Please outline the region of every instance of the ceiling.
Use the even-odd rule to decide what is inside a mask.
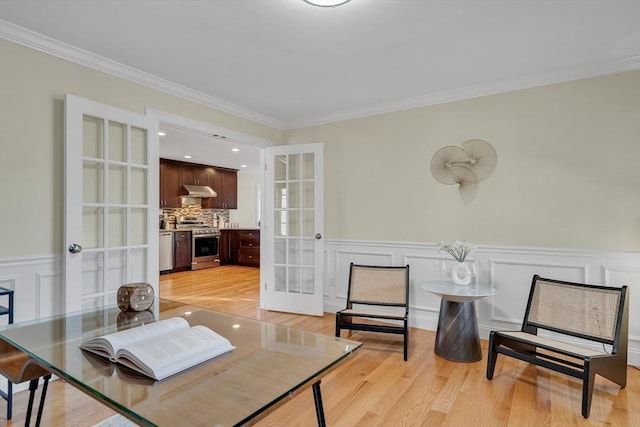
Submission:
[[[640,1],[601,0],[513,1],[454,0],[354,0],[335,8],[318,8],[299,0],[114,0],[76,1],[0,0],[0,36],[27,44],[42,36],[38,48],[75,58],[78,62],[147,84],[278,129],[289,129],[538,85],[640,68]]]

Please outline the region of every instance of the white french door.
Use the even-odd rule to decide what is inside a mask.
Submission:
[[[324,246],[322,238],[323,228],[323,145],[319,143],[269,147],[265,149],[265,210],[262,222],[261,266],[262,280],[261,305],[264,309],[315,315],[323,315],[323,269]]]
[[[66,94],[65,104],[65,312],[117,302],[115,294],[121,284],[134,282],[148,282],[158,294],[158,120],[153,118]]]

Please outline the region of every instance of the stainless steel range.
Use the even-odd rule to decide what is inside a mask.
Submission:
[[[195,216],[183,216],[178,218],[176,227],[179,229],[190,230],[192,237],[191,260],[191,270],[197,270],[207,268],[217,267],[220,265],[219,250],[219,242],[220,230],[206,225],[203,217]]]

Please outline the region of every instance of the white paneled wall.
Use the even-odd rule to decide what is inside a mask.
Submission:
[[[496,329],[519,329],[522,319],[533,274],[557,279],[614,286],[628,285],[630,292],[629,363],[640,365],[640,253],[605,252],[512,247],[481,246],[468,257],[478,263],[478,281],[491,284],[499,290],[497,295],[475,301],[481,338],[487,338],[490,331]],[[415,327],[436,330],[440,301],[439,297],[419,289],[420,282],[446,279],[438,270],[436,261],[441,260],[452,263],[452,259],[448,254],[439,252],[434,244],[414,244],[385,242],[325,240],[324,312],[334,312],[345,307],[349,263],[389,265],[410,265],[410,324]],[[63,299],[62,257],[43,257],[0,260],[0,286],[15,289],[15,322],[50,316],[62,312]],[[1,318],[0,324],[6,324],[6,318]]]
[[[62,284],[62,258],[53,256],[47,257],[8,259],[0,260],[0,286],[6,288],[14,290],[14,322],[29,320],[51,316],[63,312],[64,290]],[[0,320],[0,325],[6,324],[8,320],[5,315]]]
[[[497,329],[519,329],[521,324],[533,275],[562,280],[619,287],[626,284],[629,288],[630,305],[629,322],[629,363],[640,366],[640,253],[582,251],[532,248],[480,246],[467,259],[478,264],[478,281],[490,284],[499,290],[497,295],[475,301],[481,338],[488,339],[489,331]],[[410,324],[415,327],[432,330],[436,330],[440,301],[439,297],[419,289],[420,283],[431,280],[442,280],[447,278],[438,270],[437,261],[442,260],[450,264],[454,261],[448,254],[439,251],[437,246],[381,242],[341,241],[326,240],[325,245],[325,312],[333,312],[345,307],[350,263],[389,265],[410,265]]]

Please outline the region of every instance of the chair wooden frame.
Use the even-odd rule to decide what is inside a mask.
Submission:
[[[341,329],[380,332],[403,335],[404,341],[403,355],[406,362],[408,358],[408,349],[409,333],[408,322],[409,300],[409,265],[403,266],[384,266],[362,265],[351,263],[350,268],[346,308],[336,312],[335,336],[340,337]],[[395,311],[387,310],[395,307]],[[386,322],[384,321],[392,321],[397,323]]]
[[[5,341],[0,340],[0,374],[6,377],[10,383],[16,384],[29,381],[29,397],[25,421],[25,426],[28,427],[30,423],[33,405],[36,392],[40,378],[43,378],[43,387],[41,393],[36,420],[36,427],[40,425],[49,381],[51,377],[51,373],[38,364],[25,353],[17,349]],[[12,396],[7,396],[8,404],[7,420],[11,420],[11,406]]]
[[[627,286],[617,287],[597,286],[542,278],[534,274],[521,331],[491,331],[489,340],[486,378],[492,380],[498,354],[502,354],[544,367],[582,380],[582,417],[589,417],[595,379],[597,373],[624,388],[627,381],[628,333],[628,309],[629,303]],[[603,349],[598,351],[564,341],[563,338],[546,338],[538,335],[538,329],[584,340],[588,343],[602,344]],[[611,353],[605,350],[605,345],[611,345]]]

